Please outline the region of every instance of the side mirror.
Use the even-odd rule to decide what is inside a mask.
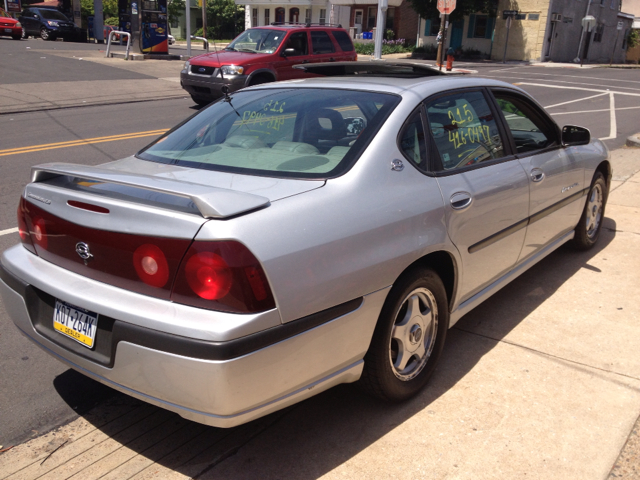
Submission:
[[[590,143],[590,132],[587,128],[576,126],[567,125],[563,127],[562,132],[562,142],[563,146],[570,146],[585,145]]]
[[[297,51],[293,48],[287,48],[282,52],[281,56],[285,57],[290,56],[295,56],[296,52]]]

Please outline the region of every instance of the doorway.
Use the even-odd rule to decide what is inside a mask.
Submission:
[[[275,22],[281,24],[285,22],[285,9],[281,7],[275,9]]]
[[[289,22],[292,23],[299,23],[299,9],[297,8],[291,8],[289,12]]]
[[[462,44],[463,33],[464,27],[464,19],[460,19],[453,22],[452,23],[451,36],[449,46],[455,50],[461,48]]]

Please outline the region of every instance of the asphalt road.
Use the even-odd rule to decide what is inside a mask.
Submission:
[[[2,173],[0,180],[0,252],[19,241],[17,233],[2,233],[16,226],[15,212],[19,196],[28,179],[31,166],[41,163],[60,161],[95,165],[128,156],[147,144],[157,136],[159,130],[168,129],[197,111],[190,99],[186,99],[67,109],[0,116],[0,150]],[[67,368],[44,353],[20,335],[4,312],[0,316],[0,445],[13,445],[70,420],[111,396],[119,394]],[[462,67],[478,69],[479,75],[500,79],[518,85],[532,94],[554,117],[560,125],[574,124],[588,127],[594,137],[602,138],[610,148],[617,148],[623,145],[627,136],[640,131],[640,81],[637,70],[607,69],[572,69],[506,65],[457,64]],[[80,44],[18,42],[6,44],[0,41],[0,51],[5,45],[15,48],[11,54],[15,57],[10,69],[0,68],[0,82],[11,83],[68,80],[72,78],[86,80],[145,78],[142,74],[88,62],[77,62],[28,51],[24,44],[41,47],[94,51],[97,46]],[[89,145],[77,143],[61,148],[55,143],[76,141],[91,138]],[[26,149],[7,153],[6,149]]]

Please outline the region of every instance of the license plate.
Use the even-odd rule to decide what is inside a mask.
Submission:
[[[77,341],[88,348],[93,348],[97,328],[98,314],[87,310],[61,301],[56,299],[56,302],[53,319],[54,330]]]
[[[6,28],[3,30],[7,33],[12,33],[12,29],[8,28]]]

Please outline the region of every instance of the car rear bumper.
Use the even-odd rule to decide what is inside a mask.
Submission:
[[[42,267],[47,263],[18,245],[4,252],[0,272],[0,292],[6,309],[20,331],[45,351],[76,370],[117,390],[179,414],[185,418],[217,427],[230,427],[244,423],[297,402],[338,384],[356,381],[361,374],[364,356],[388,289],[384,289],[346,304],[319,322],[309,323],[297,333],[248,349],[235,351],[228,346],[256,335],[278,335],[279,329],[298,324],[299,320],[224,342],[210,342],[129,324],[119,319],[130,314],[119,300],[117,289],[82,277],[54,266],[43,268],[42,280],[31,283],[24,280],[26,268]],[[109,336],[100,329],[100,322],[111,330],[112,358],[100,352],[94,352],[48,327],[53,322],[51,299],[60,298],[78,305],[78,297],[60,295],[59,285],[67,285],[70,289],[81,289],[109,304],[109,309],[81,302],[78,306],[90,308],[100,314],[95,349]],[[118,333],[123,324],[138,330],[136,335]],[[58,270],[56,287],[49,285],[51,269]],[[183,351],[174,349],[176,342],[185,344]],[[214,322],[220,312],[207,312]],[[170,302],[164,302],[167,308],[176,307]],[[114,309],[123,308],[120,317]],[[150,317],[158,312],[148,311]],[[106,287],[111,294],[105,297]],[[131,292],[121,292],[126,297]],[[147,298],[136,294],[143,301]]]
[[[213,75],[204,75],[194,74],[186,70],[182,70],[180,77],[181,85],[188,93],[192,95],[210,99],[215,99],[223,96],[222,89],[223,86],[228,86],[230,92],[237,91],[245,86],[248,76],[244,75],[237,75],[220,77],[217,68]]]

